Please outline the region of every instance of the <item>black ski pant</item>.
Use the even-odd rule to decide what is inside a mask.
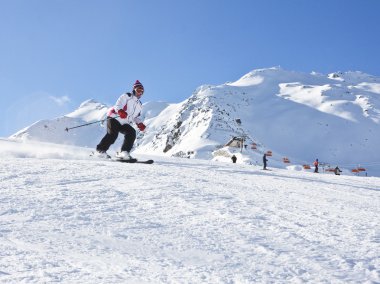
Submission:
[[[107,151],[111,145],[115,142],[117,138],[119,133],[124,134],[124,140],[120,151],[125,151],[130,152],[132,148],[136,138],[136,131],[131,125],[127,124],[121,124],[114,118],[110,118],[112,119],[107,120],[107,132],[95,149],[99,151]]]

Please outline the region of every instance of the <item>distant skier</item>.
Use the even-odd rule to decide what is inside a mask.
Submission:
[[[235,163],[236,163],[237,159],[237,158],[234,154],[231,158],[232,162]]]
[[[319,162],[317,158],[314,162],[314,164],[315,168],[314,173],[318,173],[318,170]]]
[[[266,170],[267,170],[267,160],[268,162],[267,157],[266,153],[264,153],[263,158],[263,169]]]
[[[335,175],[340,175],[341,171],[342,172],[337,165],[334,170]]]
[[[121,152],[117,153],[116,157],[122,159],[128,160],[129,159],[134,159],[130,156],[130,152],[134,144],[136,137],[136,131],[131,124],[136,124],[140,131],[144,131],[146,127],[143,123],[140,117],[142,106],[140,99],[144,92],[144,86],[136,79],[131,93],[128,92],[121,95],[114,106],[109,110],[108,115],[109,119],[107,121],[107,133],[96,147],[97,153],[99,157],[109,158],[110,157],[106,152],[109,148],[116,140],[120,132],[124,135],[124,140],[121,148]]]

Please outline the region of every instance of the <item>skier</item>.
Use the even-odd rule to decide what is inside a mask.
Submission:
[[[237,159],[237,158],[234,154],[231,158],[233,163],[236,163]]]
[[[266,169],[267,165],[267,161],[268,161],[266,157],[267,157],[266,153],[264,153],[263,158],[263,169],[266,170],[267,168]]]
[[[314,173],[318,173],[318,170],[319,162],[317,158],[314,162],[314,164],[315,168]]]
[[[144,87],[137,79],[133,86],[133,89],[131,93],[128,92],[121,95],[114,106],[109,110],[108,115],[109,119],[107,121],[107,132],[96,148],[97,152],[97,156],[104,158],[111,158],[106,152],[109,148],[116,140],[119,133],[124,134],[124,140],[121,147],[121,151],[116,154],[117,158],[126,160],[133,159],[130,154],[132,148],[136,138],[136,131],[131,124],[135,123],[140,131],[144,131],[146,127],[140,118],[140,115],[142,110],[142,106],[140,99],[144,92]]]
[[[341,171],[342,172],[337,165],[334,170],[335,175],[340,175]]]

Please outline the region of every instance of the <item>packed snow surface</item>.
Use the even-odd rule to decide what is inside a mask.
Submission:
[[[202,160],[156,156],[154,165],[120,163],[87,157],[90,150],[85,148],[33,142],[25,143],[0,140],[0,153],[3,157],[0,162],[0,283],[262,283],[380,283],[380,178],[359,176],[339,176],[281,169],[262,170],[259,166]],[[151,158],[138,155],[140,159]]]

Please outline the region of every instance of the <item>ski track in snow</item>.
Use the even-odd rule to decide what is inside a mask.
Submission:
[[[7,283],[192,283],[300,283],[304,282],[323,283],[380,283],[380,179],[373,177],[336,176],[281,170],[264,171],[255,166],[159,157],[154,165],[112,163],[108,161],[22,158],[11,158],[0,162],[0,283]]]

